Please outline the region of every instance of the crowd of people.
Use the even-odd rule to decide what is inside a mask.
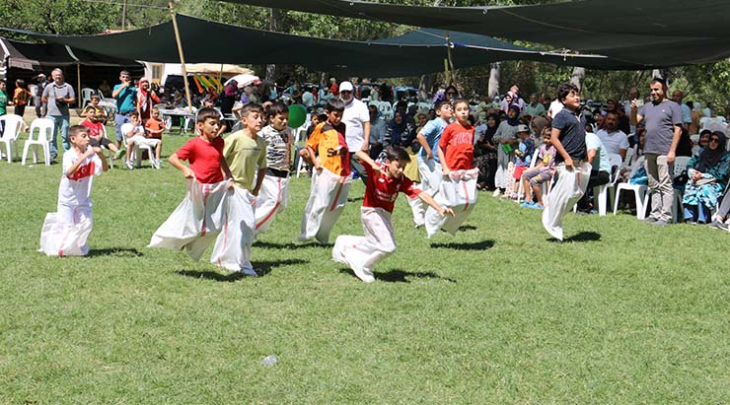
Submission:
[[[715,128],[704,128],[700,118],[707,112],[682,102],[682,93],[676,90],[669,99],[665,81],[657,77],[650,82],[649,97],[641,100],[638,89],[631,89],[628,101],[581,102],[579,89],[567,83],[558,87],[555,99],[521,95],[516,85],[502,99],[474,101],[460,98],[458,88],[449,85],[426,102],[410,99],[415,94],[396,95],[384,88],[360,83],[332,81],[322,89],[290,87],[280,94],[267,88],[268,99],[262,103],[260,82],[240,89],[233,81],[219,95],[209,90],[199,101],[195,127],[197,136],[168,159],[189,180],[187,199],[157,231],[149,246],[187,249],[196,260],[214,239],[213,263],[252,276],[256,274],[249,261],[252,237],[269,229],[277,213],[287,205],[290,173],[299,158],[309,165],[313,184],[303,218],[301,239],[325,243],[347,200],[352,177],[358,177],[367,185],[361,215],[365,237],[338,236],[333,249],[333,260],[349,265],[362,281],[373,281],[373,266],[395,250],[391,216],[398,192],[406,193],[416,226],[425,226],[429,238],[439,230],[455,233],[475,204],[477,190],[491,191],[496,198],[516,200],[522,207],[543,210],[542,223],[549,234],[562,241],[562,217],[575,206],[581,213],[593,213],[598,203],[590,190],[615,180],[647,185],[652,198],[651,210],[645,221],[661,227],[671,223],[675,192],[681,195],[683,217],[687,223],[710,223],[713,228],[727,229],[730,198],[723,199],[730,170],[724,127],[717,119]],[[111,92],[117,103],[115,144],[103,136],[103,124],[108,118],[98,106],[98,97],[92,98],[81,125],[68,129],[68,105],[76,101],[72,88],[63,82],[62,71],[55,69],[42,97],[64,143],[64,180],[61,185],[58,213],[44,224],[46,254],[82,254],[89,249],[83,236],[76,238],[77,250],[50,236],[84,222],[90,231],[91,217],[86,178],[106,168],[101,147],[126,156],[126,165],[131,169],[130,152],[137,144],[154,148],[153,167],[160,168],[160,149],[165,128],[158,107],[166,100],[144,77],[135,84],[125,70]],[[291,104],[304,104],[309,116],[304,146],[298,148],[288,121]],[[687,155],[686,172],[674,173],[674,161]],[[223,116],[236,113],[239,123],[231,129],[224,125]],[[392,108],[381,108],[384,100],[392,100]],[[700,132],[695,143],[689,133]],[[89,213],[74,217],[76,211]]]

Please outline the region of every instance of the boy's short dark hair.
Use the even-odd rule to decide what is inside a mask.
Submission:
[[[451,105],[450,101],[445,99],[438,100],[434,107],[435,111],[439,111],[443,106],[443,105],[447,104]]]
[[[139,113],[137,111],[133,111],[129,113],[130,118],[131,117],[135,117],[139,118]]]
[[[323,122],[327,121],[327,115],[325,114],[318,114],[317,117],[319,121],[319,122]]]
[[[289,112],[287,105],[282,101],[277,101],[270,105],[270,106],[267,112],[267,117],[272,118],[278,116],[276,115],[284,114],[288,114]]]
[[[411,161],[410,157],[406,150],[400,147],[396,146],[390,146],[385,151],[387,160],[392,161],[396,160],[400,162],[407,163]]]
[[[563,83],[559,85],[558,90],[558,100],[562,103],[567,97],[570,93],[572,91],[579,93],[580,91],[576,86],[570,83]]]
[[[328,100],[326,105],[325,110],[329,112],[344,112],[345,106],[344,102],[341,99],[337,98],[332,98]]]
[[[78,135],[83,132],[89,133],[89,129],[87,127],[80,125],[73,125],[75,126],[71,126],[68,130],[68,133],[69,139]]]
[[[220,120],[220,115],[218,111],[211,107],[201,108],[197,113],[196,118],[196,123],[205,123],[206,119],[211,119]]]
[[[651,82],[652,84],[657,83],[661,84],[664,91],[665,93],[667,90],[667,86],[666,81],[662,78],[658,77],[654,77]]]
[[[467,107],[471,107],[470,106],[469,100],[461,98],[454,101],[452,106],[453,106],[455,109],[458,104],[462,104],[462,103],[467,105]]]
[[[241,111],[240,109],[240,114],[242,118],[243,118],[247,117],[250,113],[255,112],[261,114],[265,113],[263,108],[260,104],[254,103],[249,103],[242,107]],[[216,113],[217,115],[217,110]]]

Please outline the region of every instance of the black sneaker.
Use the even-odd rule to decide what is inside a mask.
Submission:
[[[715,219],[715,220],[712,221],[709,226],[714,229],[723,230],[728,231],[729,227],[728,224],[719,221]]]

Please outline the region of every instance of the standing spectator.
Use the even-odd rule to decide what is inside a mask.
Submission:
[[[371,126],[370,137],[370,152],[369,154],[372,159],[376,160],[382,151],[383,151],[387,128],[385,121],[381,118],[378,109],[372,105],[368,107]]]
[[[475,134],[476,141],[475,154],[475,165],[479,170],[479,175],[477,188],[481,190],[493,190],[495,173],[497,168],[497,145],[494,143],[493,138],[498,128],[498,116],[495,114],[491,114],[486,118],[486,122],[476,127]]]
[[[15,88],[13,97],[14,113],[19,116],[23,118],[26,105],[27,105],[30,98],[30,93],[27,89],[24,80],[20,79],[16,79]]]
[[[136,108],[143,126],[151,116],[151,110],[155,105],[160,103],[160,100],[154,90],[150,89],[149,79],[142,77],[139,82],[139,88],[137,92]]]
[[[640,122],[645,119],[646,133],[646,138],[644,150],[645,158],[645,165],[648,176],[648,185],[652,194],[652,211],[646,221],[658,226],[665,226],[670,223],[672,216],[671,211],[674,198],[672,183],[676,151],[682,132],[682,114],[680,106],[666,97],[666,82],[660,78],[654,78],[650,84],[651,98],[651,103],[647,103],[639,110],[636,101],[632,101],[632,122]]]
[[[42,73],[37,76],[37,85],[36,93],[34,99],[34,105],[36,114],[38,118],[42,118],[46,116],[47,110],[47,106],[42,100],[43,92],[47,84],[46,76]]]
[[[53,82],[44,88],[42,102],[48,104],[48,115],[54,122],[54,129],[51,142],[51,160],[55,159],[58,155],[57,138],[58,134],[61,134],[64,150],[70,149],[71,145],[68,138],[68,132],[70,123],[69,106],[77,100],[73,88],[69,84],[65,83],[63,73],[61,69],[57,68],[52,71],[52,75]]]
[[[682,124],[687,130],[692,123],[691,110],[687,104],[683,103],[683,96],[684,98],[683,92],[679,90],[675,90],[672,94],[672,100],[679,105],[681,109],[682,119]]]
[[[117,112],[115,118],[116,135],[117,147],[120,148],[124,139],[124,135],[121,130],[121,126],[126,123],[130,122],[129,114],[134,111],[136,111],[135,105],[135,101],[137,90],[134,86],[131,80],[131,76],[129,72],[125,70],[120,72],[120,84],[115,85],[113,89],[112,96],[116,100],[117,106]]]
[[[618,128],[618,114],[612,111],[607,113],[604,119],[603,128],[598,130],[596,134],[604,146],[608,154],[617,154],[624,158],[629,147],[629,143],[628,136]]]
[[[112,89],[108,83],[107,80],[103,80],[101,84],[98,87],[99,92],[101,92],[103,97],[110,95],[112,93]]]
[[[221,104],[221,112],[224,116],[232,113],[232,109],[234,104],[235,104],[237,91],[237,84],[236,80],[231,80],[224,88],[223,96]]]
[[[8,99],[6,91],[6,86],[5,81],[0,80],[0,116],[7,114],[7,103]],[[0,138],[4,133],[4,127],[2,123],[0,123]]]
[[[537,116],[546,116],[546,111],[544,105],[538,102],[538,98],[536,94],[531,94],[529,99],[529,103],[525,105],[524,114],[529,115],[533,118]]]
[[[509,163],[514,161],[514,148],[518,146],[519,141],[517,138],[517,128],[519,124],[519,107],[516,105],[511,105],[508,111],[507,120],[501,122],[493,138],[494,143],[498,146],[498,154],[497,167],[495,175],[495,186],[494,197],[499,196],[501,191],[511,194],[511,190],[508,189],[509,177]]]
[[[339,94],[339,87],[338,87],[336,79],[333,77],[334,78],[330,78],[330,84],[329,89],[331,94],[334,95]]]
[[[339,85],[340,97],[345,104],[345,108],[342,120],[346,127],[346,140],[350,153],[351,167],[355,169],[364,183],[367,184],[367,174],[359,159],[354,154],[360,150],[367,152],[369,148],[371,126],[369,112],[365,104],[355,98],[353,93],[354,89],[352,83],[348,81],[344,81]]]

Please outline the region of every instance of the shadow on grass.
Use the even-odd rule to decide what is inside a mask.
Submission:
[[[601,240],[601,234],[594,232],[582,232],[565,239],[563,242],[595,242]],[[559,243],[558,239],[551,238],[546,239],[552,242]]]
[[[110,256],[115,257],[140,257],[144,255],[136,249],[132,248],[108,248],[106,249],[91,249],[86,257]]]
[[[354,197],[352,198],[348,198],[347,201],[349,202],[353,202],[360,201],[364,200],[364,197]]]
[[[386,282],[399,283],[411,283],[408,279],[413,277],[418,278],[430,278],[443,280],[452,283],[456,283],[456,280],[447,277],[443,277],[433,272],[408,272],[398,269],[394,269],[384,273],[375,272],[374,274],[376,279]],[[357,278],[351,269],[340,268],[340,273],[347,274]]]
[[[224,274],[212,271],[180,270],[175,272],[176,274],[188,277],[215,281],[220,282],[234,282],[246,277],[246,276],[239,272],[232,272],[228,274]],[[310,263],[306,260],[296,259],[288,259],[288,260],[265,262],[252,262],[253,267],[257,272],[260,277],[268,274],[274,269],[283,266]]]
[[[471,225],[463,225],[458,228],[458,230],[463,232],[466,231],[471,231],[479,229],[475,226]]]
[[[467,250],[479,251],[477,250],[485,250],[489,249],[493,247],[495,243],[493,240],[483,240],[485,241],[470,243],[432,243],[430,248],[437,249]]]
[[[330,249],[334,247],[334,244],[329,243],[327,244],[321,244],[317,242],[309,242],[297,243],[293,242],[281,244],[282,243],[276,243],[261,241],[256,241],[252,246],[260,248],[277,249],[296,250],[300,249],[319,248],[326,248]]]

